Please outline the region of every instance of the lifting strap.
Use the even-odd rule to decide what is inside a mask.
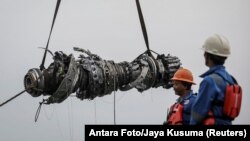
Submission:
[[[42,62],[40,66],[40,70],[42,70],[46,67],[44,67],[45,60],[47,53],[50,39],[54,25],[55,21],[57,15],[61,0],[57,0],[57,2],[55,10],[53,19],[51,27],[50,32],[46,46],[46,47],[43,58]]]
[[[139,17],[142,31],[143,33],[144,39],[147,49],[146,53],[147,52],[151,57],[153,57],[150,51],[148,39],[147,32],[143,16],[139,1],[140,0],[136,0],[136,3]]]

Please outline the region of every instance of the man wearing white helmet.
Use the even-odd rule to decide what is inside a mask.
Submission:
[[[224,104],[225,102],[225,95],[228,84],[229,85],[238,83],[234,79],[226,70],[224,65],[225,61],[230,54],[230,45],[228,40],[223,36],[217,34],[213,34],[215,35],[209,37],[205,42],[202,48],[204,51],[205,65],[210,69],[201,75],[203,79],[200,85],[197,97],[193,104],[190,123],[192,125],[202,124],[205,125],[231,125],[235,117],[231,116],[225,115],[224,109],[227,108]],[[240,104],[238,108],[240,110]]]

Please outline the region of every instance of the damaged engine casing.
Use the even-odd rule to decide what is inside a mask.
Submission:
[[[74,50],[82,53],[77,60],[71,55],[67,55],[62,52],[56,52],[53,58],[54,62],[50,64],[48,68],[41,71],[41,70],[35,68],[29,70],[24,79],[24,86],[28,93],[35,97],[42,95],[48,95],[49,97],[44,104],[60,103],[66,99],[70,94],[75,93],[80,100],[87,99],[91,100],[98,96],[99,97],[106,95],[118,90],[125,91],[135,88],[140,92],[144,91],[151,88],[156,88],[161,86],[167,89],[172,87],[171,78],[181,65],[180,61],[177,57],[169,55],[158,55],[155,59],[153,56],[146,53],[140,55],[133,62],[125,62],[116,63],[111,60],[104,60],[97,55],[80,48],[74,48]]]

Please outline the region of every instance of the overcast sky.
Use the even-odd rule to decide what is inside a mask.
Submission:
[[[231,74],[235,76],[243,88],[243,98],[240,116],[232,123],[237,124],[250,124],[249,95],[249,75],[250,70],[249,57],[250,35],[250,0],[141,0],[141,5],[148,33],[150,48],[156,52],[167,55],[169,53],[180,58],[183,66],[191,70],[197,85],[201,80],[200,75],[208,69],[204,64],[203,52],[200,48],[207,37],[216,33],[226,36],[230,42],[232,49],[232,54],[227,60],[225,65]],[[113,60],[117,62],[126,61],[130,62],[146,50],[137,12],[135,0],[62,0],[57,19],[54,28],[49,48],[52,51],[62,51],[68,54],[72,53],[76,57],[80,55],[72,51],[74,46],[87,49],[107,60]],[[60,104],[48,105],[43,106],[38,121],[34,122],[35,113],[39,103],[43,97],[34,98],[26,93],[0,108],[0,141],[8,141],[21,140],[30,141],[59,140],[66,141],[70,140],[79,141],[84,140],[84,124],[114,124],[114,93],[91,101],[87,100],[82,101],[74,97],[69,98]],[[38,68],[42,60],[43,50],[37,48],[46,46],[56,3],[56,0],[0,0],[0,46],[1,50],[0,63],[0,103],[6,100],[24,89],[23,82],[24,76],[30,68]],[[168,107],[175,102],[176,96],[172,89],[156,88],[141,93],[134,89],[126,92],[116,91],[116,124],[162,124],[166,117]],[[48,55],[46,62],[46,67],[52,62],[52,58]],[[193,87],[194,91],[198,90],[199,85]]]

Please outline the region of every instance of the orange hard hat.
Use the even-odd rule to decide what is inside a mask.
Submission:
[[[181,68],[177,70],[174,75],[172,79],[170,80],[175,80],[182,81],[194,84],[196,83],[193,81],[193,76],[191,72],[187,69],[183,68]]]

